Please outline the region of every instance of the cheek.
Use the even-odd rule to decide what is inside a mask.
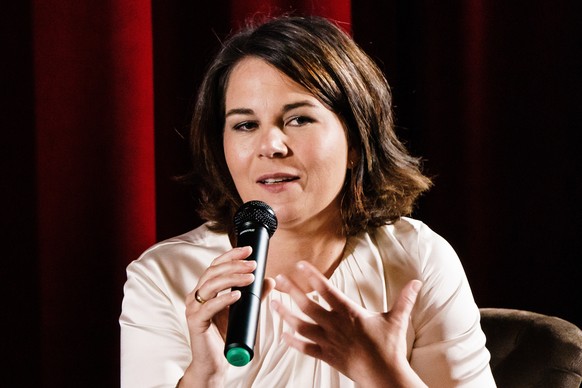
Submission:
[[[240,147],[232,136],[225,133],[223,139],[223,148],[226,162],[229,167],[229,169],[233,166],[237,166],[237,161],[239,160],[241,155],[241,151]]]
[[[236,165],[235,161],[233,159],[235,155],[230,149],[225,146],[224,149],[224,154],[226,163],[229,170],[232,170],[232,167]]]
[[[318,185],[325,187],[334,192],[341,190],[346,176],[347,156],[347,152],[343,150],[343,146],[336,148],[331,148],[327,150],[321,150],[312,160],[311,165],[317,174]]]
[[[223,147],[226,163],[232,179],[240,195],[242,196],[241,191],[244,191],[246,179],[249,171],[250,156],[253,152],[249,152],[249,147],[245,145],[245,143],[240,141],[240,139],[236,139],[225,135],[223,143]]]
[[[227,163],[231,163],[236,164],[248,159],[252,156],[254,144],[253,139],[245,136],[238,136],[235,134],[229,134],[226,132],[223,138],[223,148],[225,156]]]
[[[236,148],[233,143],[229,138],[225,136],[223,143],[223,149],[226,163],[229,171],[233,179],[236,183],[236,178],[237,176],[236,171],[236,167],[240,164],[237,163],[238,155],[236,151]]]

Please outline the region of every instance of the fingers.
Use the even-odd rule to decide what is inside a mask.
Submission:
[[[306,278],[313,289],[318,292],[321,297],[328,303],[333,310],[343,310],[351,303],[347,297],[343,293],[333,286],[329,280],[319,271],[314,266],[307,262],[298,262],[297,267]]]
[[[302,288],[294,281],[282,275],[278,275],[276,278],[276,287],[278,290],[289,294],[301,311],[302,311],[316,322],[320,322],[324,319],[327,312],[323,307],[311,300]]]
[[[307,281],[308,286],[319,294],[329,305],[332,310],[336,310],[343,311],[351,307],[352,303],[344,294],[331,284],[329,280],[312,265],[304,261],[297,263],[297,269],[302,281]],[[305,293],[299,285],[285,277],[277,277],[277,289],[290,294],[302,310],[307,313],[304,309],[311,305],[307,301],[313,303],[310,299],[305,296]]]
[[[226,330],[227,314],[226,316],[227,307],[239,300],[241,294],[238,290],[225,293],[213,298],[203,305],[195,301],[187,304],[185,313],[191,338],[195,338],[199,335],[209,334],[209,330],[213,330],[213,323],[216,325],[215,330],[224,338]]]
[[[220,292],[233,287],[240,287],[248,285],[255,279],[252,273],[256,267],[256,262],[251,260],[243,260],[249,256],[252,251],[251,247],[243,247],[234,249],[225,253],[214,260],[209,267],[203,274],[193,292],[187,296],[186,301],[188,303],[195,300],[196,292],[203,301],[209,301],[217,296]],[[201,304],[199,299],[196,303]]]
[[[284,333],[283,338],[287,345],[307,355],[312,357],[321,359],[322,355],[322,350],[320,346],[315,343],[302,340],[288,333]]]
[[[263,283],[263,288],[261,296],[261,300],[264,300],[269,293],[274,289],[276,285],[276,281],[272,278],[268,277],[265,277]]]
[[[282,275],[277,276],[276,280],[277,284],[276,289],[289,294],[301,311],[313,321],[308,321],[299,317],[274,300],[271,305],[287,324],[298,334],[305,339],[299,339],[289,335],[287,344],[309,355],[319,358],[321,353],[320,343],[329,343],[325,333],[334,333],[342,329],[337,327],[343,316],[356,316],[355,310],[359,308],[328,281],[316,268],[307,263],[299,263],[297,275],[290,279]],[[328,302],[331,312],[310,298],[306,292],[307,287],[313,289]],[[299,284],[303,281],[308,283],[309,287]]]
[[[316,324],[304,321],[295,315],[278,301],[274,300],[271,303],[271,308],[277,312],[283,320],[287,323],[294,333],[296,333],[303,337],[304,339],[299,338],[289,333],[284,333],[283,338],[288,345],[308,355],[315,357],[320,357],[321,349],[319,345],[317,344],[322,337],[325,336],[325,332],[322,327]]]
[[[407,283],[401,291],[399,296],[396,301],[390,313],[394,319],[399,320],[402,324],[407,326],[413,308],[417,298],[419,292],[422,286],[422,282],[418,280],[412,280]]]
[[[252,273],[256,267],[256,262],[243,260],[253,251],[250,247],[234,248],[217,257],[205,271],[194,288],[186,297],[186,316],[191,336],[202,334],[206,333],[211,326],[212,322],[216,323],[219,332],[224,331],[225,327],[223,316],[227,308],[240,298],[240,291],[223,292],[235,286],[244,286],[251,283],[254,278]]]

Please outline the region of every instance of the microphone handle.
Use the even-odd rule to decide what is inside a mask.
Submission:
[[[243,287],[233,287],[233,290],[241,290],[241,297],[229,308],[229,318],[224,353],[230,364],[237,366],[245,366],[253,357],[260,310],[261,296],[265,271],[269,239],[269,235],[266,228],[259,224],[255,224],[253,228],[247,228],[237,236],[237,247],[251,246],[253,251],[246,260],[254,260],[258,263],[254,273],[255,279],[250,285]]]

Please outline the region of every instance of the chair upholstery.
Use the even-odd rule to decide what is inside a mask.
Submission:
[[[528,311],[497,308],[481,308],[481,326],[487,338],[487,347],[491,354],[491,366],[494,377],[499,388],[540,387],[568,387],[579,388],[582,380],[582,331],[575,325],[562,319]]]

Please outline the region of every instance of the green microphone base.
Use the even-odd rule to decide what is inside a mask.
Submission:
[[[227,351],[226,358],[229,363],[234,366],[243,366],[249,363],[251,359],[251,355],[246,349],[239,347],[233,347]]]

